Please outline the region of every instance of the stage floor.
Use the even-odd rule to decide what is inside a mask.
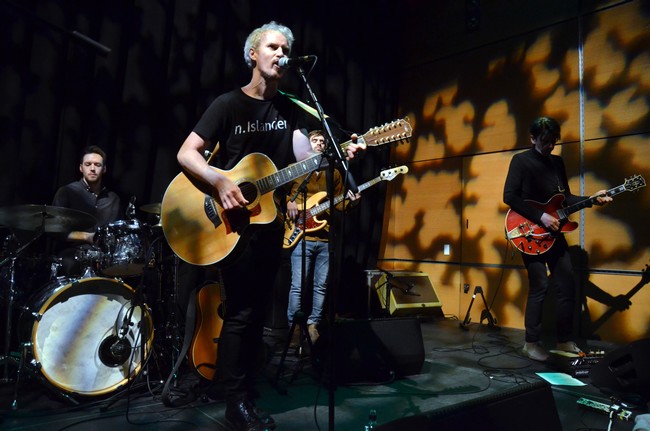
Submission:
[[[362,430],[371,409],[376,410],[378,425],[386,425],[407,417],[421,415],[469,401],[489,400],[515,388],[543,380],[535,373],[559,371],[555,367],[524,358],[520,353],[524,331],[507,328],[493,328],[480,324],[471,324],[465,329],[461,329],[457,320],[419,320],[425,357],[420,371],[391,381],[362,381],[382,373],[369,374],[357,382],[337,380],[338,384],[321,383],[324,379],[318,378],[319,362],[314,364],[309,356],[299,357],[292,350],[287,357],[280,378],[276,380],[279,360],[283,349],[282,330],[267,330],[266,342],[270,352],[268,362],[259,380],[260,397],[256,404],[272,414],[281,431],[296,431],[333,429],[348,431]],[[6,430],[83,430],[91,428],[129,430],[230,430],[224,418],[225,403],[200,397],[187,405],[171,408],[161,403],[162,373],[151,370],[139,373],[131,390],[87,397],[77,404],[65,399],[56,385],[41,381],[38,375],[27,376],[18,384],[4,382],[1,388],[1,429]],[[604,413],[588,410],[578,405],[578,399],[584,398],[608,404],[608,397],[592,385],[588,376],[580,379],[586,386],[551,386],[557,412],[548,411],[549,415],[558,415],[564,431],[583,429],[608,429],[609,417]],[[196,374],[182,367],[171,393],[195,387],[200,383]],[[372,359],[362,355],[348,363],[344,361],[336,366],[358,368],[360,363],[370,371],[377,367]],[[620,347],[601,342],[583,340],[580,347],[608,352]],[[633,430],[633,422],[615,419],[611,427],[613,431]],[[402,341],[401,327],[388,323],[390,336]],[[503,429],[494,418],[483,429]],[[512,409],[527,410],[535,405],[513,404]],[[158,367],[170,369],[172,364],[161,364],[158,356]],[[11,409],[17,388],[17,409]],[[404,334],[404,343],[412,343],[408,334]],[[11,365],[9,376],[13,380],[15,370]],[[331,417],[335,419],[333,428],[328,424]],[[405,346],[406,354],[414,346]],[[149,368],[157,361],[148,360]],[[529,429],[523,422],[520,429]]]

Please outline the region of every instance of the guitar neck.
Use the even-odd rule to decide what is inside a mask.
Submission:
[[[318,169],[321,164],[323,156],[321,154],[317,154],[302,161],[280,170],[272,174],[257,180],[256,182],[261,194],[265,194],[302,176],[307,173]]]
[[[307,211],[313,216],[318,215],[328,210],[330,206],[331,201],[329,199],[324,202],[320,204],[314,206]],[[377,177],[357,187],[360,192],[376,184],[382,180],[382,177]],[[334,205],[337,205],[347,197],[346,194],[341,194],[336,196],[334,200]]]
[[[591,207],[597,202],[598,196],[594,196],[584,200],[572,205],[559,209],[557,212],[561,219],[566,219],[570,215],[575,212],[579,211],[587,207]],[[608,190],[604,195],[610,197],[615,196],[627,190],[624,184],[618,186]]]
[[[316,154],[308,158],[256,181],[258,188],[262,194],[269,192],[296,179],[305,174],[319,168],[323,157],[321,154]],[[412,134],[412,127],[406,119],[399,119],[381,126],[372,128],[363,135],[357,138],[356,143],[363,144],[367,146],[378,146],[410,138]],[[353,139],[340,144],[340,149],[344,151],[353,143]]]

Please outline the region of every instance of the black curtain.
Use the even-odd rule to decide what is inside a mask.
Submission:
[[[363,6],[340,0],[324,2],[307,1],[119,0],[103,1],[43,0],[1,0],[0,5],[1,62],[0,67],[0,115],[2,151],[0,170],[0,206],[31,204],[50,204],[57,187],[79,178],[79,154],[82,148],[95,143],[108,152],[106,183],[125,201],[135,196],[137,206],[161,201],[167,185],[180,170],[175,159],[176,151],[211,100],[219,94],[246,83],[250,76],[243,60],[243,43],[250,30],[273,19],[292,28],[296,39],[292,55],[316,54],[319,60],[308,79],[324,109],[347,130],[359,133],[397,118],[398,10],[388,1],[364,2]],[[367,190],[360,206],[347,217],[342,259],[344,271],[339,296],[343,309],[363,309],[366,295],[364,269],[374,269],[382,227],[385,184]],[[358,184],[375,177],[388,164],[390,146],[373,148],[351,165]],[[305,97],[303,83],[292,71],[283,81],[283,90]]]

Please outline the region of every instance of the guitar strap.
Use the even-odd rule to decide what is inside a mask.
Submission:
[[[286,97],[302,109],[311,115],[320,120],[320,118],[317,111],[316,110],[300,100],[295,96],[291,94],[278,90],[278,92]],[[325,115],[326,118],[329,118],[329,116]]]

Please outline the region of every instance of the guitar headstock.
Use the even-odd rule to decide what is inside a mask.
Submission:
[[[402,119],[398,119],[380,126],[372,128],[361,137],[360,136],[357,142],[362,142],[369,146],[377,146],[410,138],[412,135],[412,127],[407,118]]]
[[[396,177],[401,174],[406,174],[408,171],[408,167],[404,165],[398,167],[390,169],[384,170],[381,172],[380,176],[382,180],[389,181],[393,180]]]
[[[646,283],[650,282],[650,272],[648,266],[648,264],[646,264],[644,270],[643,268],[642,273],[641,282],[644,284],[648,284]]]
[[[630,178],[625,180],[624,185],[625,190],[630,191],[634,191],[638,189],[646,186],[646,183],[643,177],[639,175],[634,175],[634,176]]]

